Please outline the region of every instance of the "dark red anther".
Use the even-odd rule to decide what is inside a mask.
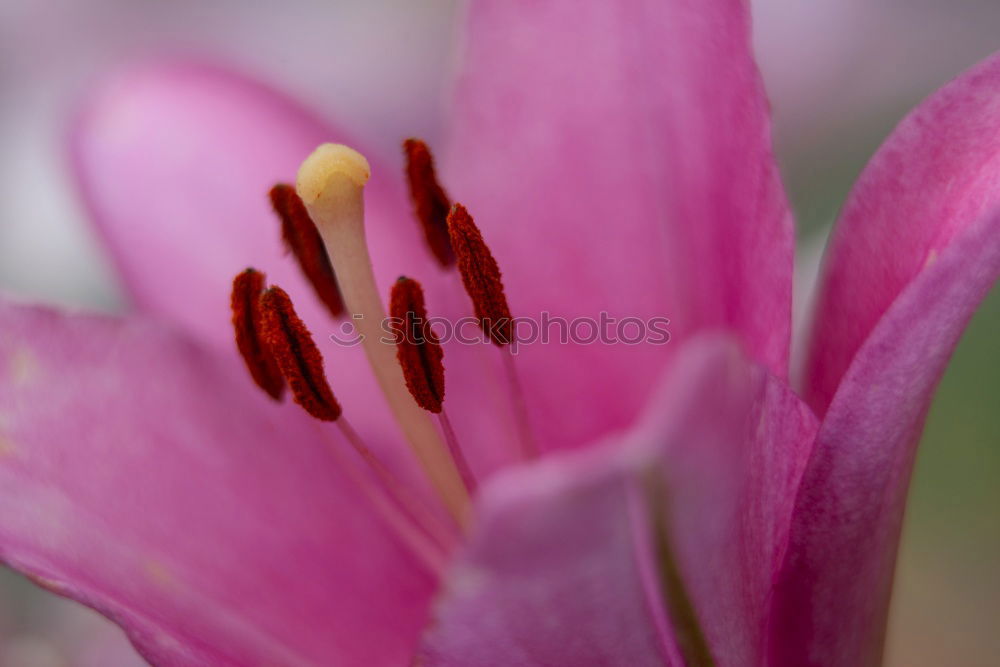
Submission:
[[[422,288],[417,281],[401,276],[393,286],[390,299],[390,323],[396,339],[397,355],[409,391],[419,405],[432,413],[441,413],[444,395],[444,383],[443,352],[438,338],[431,329],[428,321]]]
[[[465,288],[473,302],[476,316],[486,337],[500,347],[513,341],[513,322],[506,298],[498,265],[468,211],[459,203],[452,208],[447,220],[451,241]]]
[[[273,207],[281,221],[282,236],[287,248],[296,258],[305,276],[313,286],[318,296],[333,316],[338,318],[344,311],[344,306],[338,283],[329,257],[321,237],[294,187],[286,184],[278,184],[271,188],[269,195]]]
[[[262,317],[263,336],[292,392],[295,401],[314,417],[324,421],[335,421],[341,414],[341,409],[332,392],[324,373],[322,356],[307,328],[297,315],[288,294],[279,287],[270,287],[260,297]]]
[[[231,299],[232,320],[234,327],[237,346],[255,383],[274,399],[280,401],[284,390],[284,380],[275,360],[262,337],[262,328],[259,298],[265,287],[266,279],[265,274],[248,267],[234,278]]]
[[[411,138],[405,141],[403,146],[406,159],[406,171],[410,192],[416,215],[423,229],[426,240],[434,256],[443,267],[449,267],[455,263],[455,255],[452,248],[446,221],[451,205],[449,198],[438,182],[432,156],[426,144],[419,139]]]

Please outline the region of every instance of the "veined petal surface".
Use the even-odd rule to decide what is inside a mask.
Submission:
[[[0,317],[0,558],[50,589],[94,607],[123,626],[141,652],[157,665],[335,664],[352,665],[396,665],[408,660],[425,619],[434,579],[387,531],[337,462],[346,445],[333,430],[322,430],[294,406],[277,406],[213,353],[155,322],[130,322],[86,316],[64,316],[44,309],[2,305]]]
[[[541,442],[550,447],[575,447],[627,426],[639,413],[671,355],[672,345],[597,343],[599,327],[628,338],[636,336],[636,323],[668,317],[670,334],[679,343],[702,328],[729,327],[743,339],[752,357],[782,378],[788,363],[792,259],[792,221],[771,151],[769,110],[751,52],[747,6],[740,0],[627,0],[619,2],[488,0],[469,5],[466,44],[444,175],[451,196],[469,207],[500,263],[514,315],[541,319],[542,313],[567,319],[548,328],[556,339],[565,328],[575,342],[525,348],[519,362]],[[658,336],[647,328],[641,342]],[[594,321],[572,325],[576,317]]]

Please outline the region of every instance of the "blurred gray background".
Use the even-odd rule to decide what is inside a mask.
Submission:
[[[197,54],[227,62],[265,78],[353,128],[379,151],[395,151],[399,136],[439,137],[453,55],[452,27],[460,4],[451,0],[374,0],[255,2],[228,0],[0,0],[0,281],[0,289],[27,299],[112,310],[122,307],[122,296],[76,201],[65,170],[63,143],[68,113],[88,84],[113,64],[150,55]],[[1000,4],[995,0],[754,0],[756,48],[774,106],[779,156],[799,219],[803,285],[827,230],[856,175],[883,138],[908,109],[947,80],[1000,47]],[[1000,440],[1000,293],[995,288],[963,340],[935,401],[916,468],[898,572],[887,656],[891,666],[996,665],[1000,651]],[[35,589],[15,575],[0,569],[0,667],[86,666],[140,664],[124,657],[120,633],[90,613]]]

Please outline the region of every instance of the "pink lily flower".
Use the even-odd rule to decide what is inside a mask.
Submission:
[[[320,344],[343,413],[379,458],[423,501],[438,502],[406,446],[362,350],[326,340],[335,326],[282,248],[265,194],[322,141],[358,142],[267,88],[217,69],[184,64],[133,68],[96,92],[74,132],[73,166],[88,205],[140,312],[122,320],[6,303],[0,310],[0,558],[44,586],[99,610],[122,626],[144,658],[157,665],[811,665],[871,665],[880,662],[899,529],[913,455],[934,388],[966,323],[1000,272],[1000,60],[996,55],[940,90],[902,122],[859,178],[827,251],[802,392],[787,383],[794,226],[772,153],[768,104],[751,54],[747,5],[737,0],[599,3],[482,0],[468,8],[464,59],[441,172],[446,190],[473,213],[503,274],[515,316],[670,318],[670,345],[524,344],[516,359],[528,420],[542,457],[526,463],[494,348],[445,344],[446,407],[478,485],[468,523],[439,560],[420,558],[361,490],[347,442],[293,406],[277,404],[252,385],[234,348],[228,301],[232,276],[250,264],[287,289]],[[402,274],[422,280],[430,312],[454,320],[472,311],[455,271],[440,269],[412,219],[398,161],[370,154],[371,178],[365,189],[367,238],[381,294]]]

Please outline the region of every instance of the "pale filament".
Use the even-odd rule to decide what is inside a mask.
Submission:
[[[372,471],[377,479],[383,491],[399,509],[410,516],[441,548],[447,550],[454,546],[456,539],[455,531],[447,526],[427,508],[424,502],[398,476],[394,475],[382,461],[377,457],[343,415],[335,423],[343,436]]]
[[[441,411],[438,415],[438,419],[446,442],[450,453],[456,464],[466,488],[470,495],[474,493],[477,487],[477,482],[465,457],[453,427],[445,409],[442,407]]]
[[[369,501],[373,508],[389,530],[425,565],[432,574],[440,575],[446,567],[447,557],[444,548],[428,536],[426,532],[400,509],[390,498],[351,457],[346,455],[339,443],[330,443],[328,449],[334,457],[338,468],[345,472]]]
[[[499,351],[505,370],[509,387],[510,400],[521,443],[524,456],[529,459],[538,458],[539,452],[533,429],[532,429],[527,408],[527,404],[516,366],[515,357],[510,344]]]

